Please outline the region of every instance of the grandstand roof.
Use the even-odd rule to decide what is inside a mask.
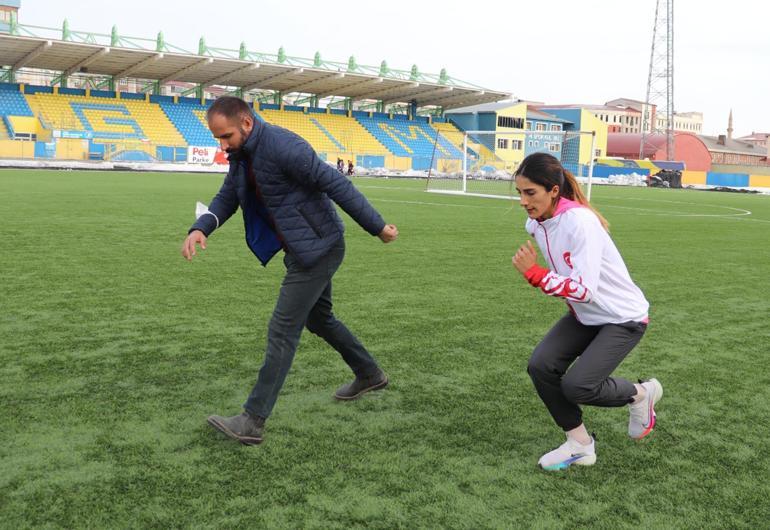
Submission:
[[[173,47],[165,47],[174,51],[160,51],[134,44],[135,47],[112,46],[95,42],[77,42],[31,36],[0,34],[0,55],[2,63],[15,69],[30,68],[63,72],[68,76],[78,73],[151,80],[188,82],[206,86],[221,85],[241,88],[245,91],[257,89],[316,95],[320,97],[337,96],[359,100],[377,100],[389,104],[416,101],[418,107],[437,106],[447,109],[497,101],[510,98],[510,94],[462,83],[452,78],[390,70],[381,76],[377,68],[338,63],[322,62],[317,67],[313,60],[249,53],[250,60],[240,60],[238,50],[208,48],[205,55],[198,55]],[[132,42],[150,39],[133,39]],[[121,44],[129,40],[123,37]]]
[[[523,102],[516,100],[510,100],[508,101],[504,101],[488,103],[478,104],[457,108],[453,108],[451,113],[457,114],[466,113],[470,114],[473,113],[488,113],[495,112],[502,109],[507,109]]]

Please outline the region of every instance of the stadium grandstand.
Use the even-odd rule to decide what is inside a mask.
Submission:
[[[207,126],[204,113],[215,97],[224,94],[238,95],[251,103],[257,119],[290,129],[308,140],[323,159],[353,161],[359,167],[406,171],[441,167],[458,169],[463,158],[462,129],[447,118],[447,110],[509,99],[511,94],[489,90],[450,77],[443,69],[439,75],[421,73],[415,64],[409,71],[390,69],[385,61],[378,67],[358,65],[353,56],[345,63],[322,60],[318,52],[312,60],[287,56],[282,48],[275,54],[251,52],[242,43],[238,50],[208,47],[202,37],[196,54],[166,42],[160,33],[155,40],[121,36],[114,27],[110,35],[71,31],[66,20],[61,30],[21,25],[14,16],[0,34],[0,158],[19,158],[151,162],[225,162]]]

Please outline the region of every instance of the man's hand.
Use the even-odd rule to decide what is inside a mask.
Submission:
[[[386,224],[378,236],[384,243],[388,243],[393,241],[397,239],[398,235],[398,230],[396,226],[391,224]]]
[[[207,238],[203,232],[199,230],[193,230],[186,238],[181,249],[182,256],[190,262],[196,254],[196,245],[200,245],[201,249],[205,251]]]
[[[525,245],[522,245],[515,254],[512,259],[513,266],[524,275],[537,261],[537,253],[530,240],[528,240]]]

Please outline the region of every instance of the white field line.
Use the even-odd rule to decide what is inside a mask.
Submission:
[[[400,200],[388,199],[376,198],[368,197],[368,200],[374,202],[400,203],[403,204],[426,205],[433,206],[456,207],[463,208],[474,208],[489,209],[489,206],[474,205],[470,205],[447,203],[432,202],[420,201],[414,201]]]
[[[417,188],[413,188],[390,186],[385,186],[363,185],[357,185],[356,187],[360,189],[373,189],[390,190],[411,191],[418,192],[422,192],[426,190],[424,190]]]
[[[742,209],[717,205],[701,205],[710,207],[721,208],[737,211],[739,213],[727,214],[709,214],[687,213],[681,213],[661,212],[658,210],[626,206],[610,205],[605,204],[601,206],[602,209],[607,208],[623,209],[644,212],[648,212],[648,215],[657,216],[688,217],[705,217],[726,218],[752,215],[751,211]],[[689,203],[680,203],[684,205]]]
[[[643,201],[695,206],[700,206],[730,210],[737,213],[710,214],[662,212],[654,209],[604,204],[600,208],[608,208],[623,209],[640,212],[650,216],[691,217],[698,217],[731,219],[770,223],[770,220],[759,219],[747,216],[753,215],[750,210],[719,205],[660,199],[642,198],[635,198],[605,197],[601,200]],[[424,201],[412,201],[377,198],[370,198],[371,201],[435,206],[445,206],[467,208],[480,208],[499,207],[499,203],[487,206],[432,202]],[[414,188],[379,186],[358,186],[359,188],[406,191],[421,191]],[[512,201],[516,199],[508,199]]]

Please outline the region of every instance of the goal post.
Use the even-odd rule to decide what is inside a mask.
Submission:
[[[442,171],[441,167],[432,165],[427,179],[426,192],[510,199],[517,199],[513,175],[518,166],[527,155],[537,152],[546,152],[553,155],[581,182],[586,184],[586,195],[590,200],[596,139],[594,131],[532,130],[510,131],[458,131],[454,132],[440,131],[444,138],[458,148],[462,155],[459,171]]]

